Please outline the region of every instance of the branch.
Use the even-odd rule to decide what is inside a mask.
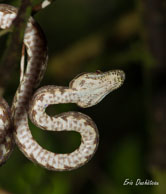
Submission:
[[[21,5],[18,11],[18,12],[17,16],[13,22],[12,31],[12,32],[9,36],[7,43],[7,48],[4,54],[1,62],[0,77],[0,83],[1,87],[4,87],[6,84],[11,75],[12,72],[14,71],[21,53],[21,48],[23,40],[24,34],[24,33],[29,16],[30,18],[31,10],[31,0],[23,0],[25,1],[21,1]]]

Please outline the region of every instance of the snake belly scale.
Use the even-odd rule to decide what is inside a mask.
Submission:
[[[41,29],[31,16],[28,22],[24,37],[24,43],[28,57],[26,70],[24,72],[24,63],[21,67],[21,74],[20,83],[15,95],[12,106],[11,111],[4,99],[0,99],[0,164],[5,162],[8,158],[12,150],[14,142],[15,141],[19,148],[28,159],[50,170],[62,171],[75,169],[83,165],[89,161],[96,151],[98,144],[98,131],[96,126],[92,119],[86,115],[78,112],[68,112],[52,117],[46,114],[45,109],[51,104],[74,103],[83,108],[90,107],[98,103],[108,94],[112,91],[120,87],[124,81],[125,75],[123,71],[119,70],[104,72],[88,73],[84,73],[77,76],[70,82],[69,87],[47,86],[40,88],[33,94],[34,89],[38,86],[44,74],[46,68],[48,56],[47,55],[47,46],[45,37]],[[51,131],[75,131],[81,134],[81,143],[78,149],[70,153],[63,154],[51,152],[41,147],[32,136],[28,123],[28,115],[33,123],[41,129]],[[17,9],[12,6],[4,4],[0,4],[0,28],[3,29],[9,28],[17,14]],[[46,5],[48,2],[42,4]]]

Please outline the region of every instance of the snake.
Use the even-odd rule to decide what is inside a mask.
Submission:
[[[83,108],[87,108],[97,104],[108,94],[122,85],[125,79],[125,73],[121,70],[113,70],[105,72],[98,71],[89,73],[82,73],[78,75],[70,82],[68,87],[51,85],[41,87],[35,91],[43,77],[47,66],[48,56],[47,42],[43,32],[38,23],[30,16],[25,31],[23,43],[27,53],[27,63],[25,71],[24,68],[25,53],[23,52],[22,56],[20,82],[15,94],[11,108],[3,98],[0,99],[0,165],[4,164],[11,154],[15,143],[24,155],[33,162],[49,170],[58,171],[66,171],[76,169],[87,163],[92,157],[96,151],[99,141],[99,135],[97,127],[93,120],[88,116],[79,112],[71,111],[52,116],[48,115],[46,112],[46,108],[51,105],[56,104],[74,103]],[[70,153],[55,153],[45,149],[33,138],[28,122],[28,118],[38,127],[43,130],[52,131],[75,131],[81,134],[81,141],[79,147]],[[0,4],[0,29],[8,29],[17,15],[18,9],[10,5],[4,4]],[[43,8],[47,6],[50,2],[48,0],[43,2]]]

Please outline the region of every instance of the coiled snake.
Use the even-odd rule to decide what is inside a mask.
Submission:
[[[98,132],[95,123],[87,116],[78,112],[69,112],[58,115],[54,117],[48,116],[45,112],[46,107],[52,104],[67,103],[74,103],[83,108],[90,107],[101,101],[107,94],[121,86],[125,78],[124,72],[120,70],[108,71],[109,72],[84,73],[77,76],[70,82],[69,87],[47,86],[40,88],[33,96],[33,90],[40,82],[45,72],[47,61],[47,47],[44,35],[32,17],[31,16],[26,28],[24,38],[24,44],[26,48],[28,59],[26,70],[21,65],[21,75],[20,84],[16,92],[13,102],[11,110],[4,99],[0,99],[0,164],[3,164],[8,158],[13,149],[14,141],[27,158],[36,163],[50,170],[71,170],[79,167],[85,164],[92,157],[96,150],[98,143]],[[40,128],[44,130],[55,131],[75,131],[81,134],[81,143],[78,149],[77,149],[71,153],[63,154],[57,154],[44,149],[34,140],[28,125],[28,113],[32,122]],[[9,28],[17,14],[17,9],[12,6],[0,4],[0,28],[3,29]],[[48,1],[44,1],[46,6]],[[26,101],[29,102],[27,107]]]

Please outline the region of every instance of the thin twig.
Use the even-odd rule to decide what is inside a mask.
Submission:
[[[57,0],[45,0],[41,2],[36,5],[32,8],[32,15],[34,15],[42,9],[46,7],[55,1]]]
[[[0,31],[0,37],[10,32],[12,32],[12,28],[7,28],[9,29],[5,29]]]

